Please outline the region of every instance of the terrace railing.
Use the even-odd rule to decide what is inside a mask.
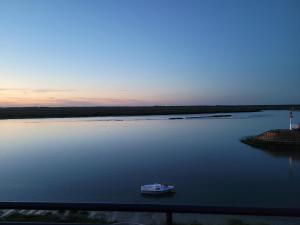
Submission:
[[[273,208],[251,207],[225,207],[211,206],[189,205],[149,204],[142,204],[108,203],[78,203],[44,202],[0,202],[0,209],[33,210],[72,210],[95,211],[108,211],[131,212],[144,212],[165,213],[166,217],[166,225],[172,225],[173,222],[172,217],[172,213],[189,214],[203,214],[236,215],[259,216],[286,217],[300,217],[300,208]],[[16,222],[8,224],[15,224],[13,225],[24,224]],[[46,225],[55,224],[51,222]],[[38,224],[37,223],[30,223],[25,224]]]

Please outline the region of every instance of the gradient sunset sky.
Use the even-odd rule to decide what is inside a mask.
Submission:
[[[0,107],[13,106],[84,106],[107,105],[204,105],[227,104],[300,104],[300,0],[197,0],[168,1],[158,0],[94,0],[81,1],[71,0],[35,0],[0,0]]]

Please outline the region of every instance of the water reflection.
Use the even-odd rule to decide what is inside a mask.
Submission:
[[[292,178],[295,172],[294,169],[294,163],[297,162],[299,163],[300,161],[300,146],[298,145],[293,145],[289,146],[287,145],[269,144],[267,145],[250,145],[254,148],[258,149],[271,156],[275,158],[283,158],[288,159],[289,176]]]
[[[141,194],[141,195],[144,199],[153,200],[159,200],[168,198],[172,198],[176,196],[176,193],[172,192],[168,193],[164,193],[163,195],[149,195]]]
[[[300,146],[291,146],[273,145],[269,145],[265,147],[259,146],[261,147],[255,147],[253,148],[259,149],[271,156],[277,158],[286,158],[296,161],[300,162]]]

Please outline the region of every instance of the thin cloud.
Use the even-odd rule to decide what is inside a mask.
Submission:
[[[10,88],[0,88],[0,91],[23,91],[24,89]]]
[[[125,89],[121,89],[118,91],[123,92],[129,92],[129,90]]]
[[[74,106],[101,106],[108,105],[106,106],[119,105],[139,105],[144,104],[144,102],[136,99],[128,99],[108,98],[96,98],[80,97],[82,98],[70,99],[62,99],[50,98],[48,103],[52,104],[53,105]]]
[[[43,89],[42,88],[40,89],[24,88],[0,88],[1,93],[2,92],[13,91],[25,92],[25,93],[29,92],[40,93],[47,93],[64,92],[72,92],[77,90],[73,89],[51,89],[47,88]]]
[[[7,98],[4,100],[0,100],[0,107],[11,107],[40,106],[116,106],[139,105],[143,105],[147,104],[143,101],[142,101],[135,99],[129,99],[107,98],[91,98],[87,97],[71,98],[56,98],[52,97],[48,98],[33,99],[29,99],[25,97],[23,98],[17,97],[19,98]]]
[[[56,92],[72,92],[77,90],[74,89],[32,89],[33,92],[43,93]]]

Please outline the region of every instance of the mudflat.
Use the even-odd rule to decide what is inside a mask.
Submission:
[[[0,119],[14,119],[37,118],[59,118],[82,117],[114,116],[131,116],[154,115],[168,115],[191,114],[216,113],[223,113],[246,112],[254,112],[264,110],[300,110],[300,105],[299,104],[295,105],[226,105],[204,106],[127,106],[105,107],[104,106],[98,107],[16,107],[0,108]]]

